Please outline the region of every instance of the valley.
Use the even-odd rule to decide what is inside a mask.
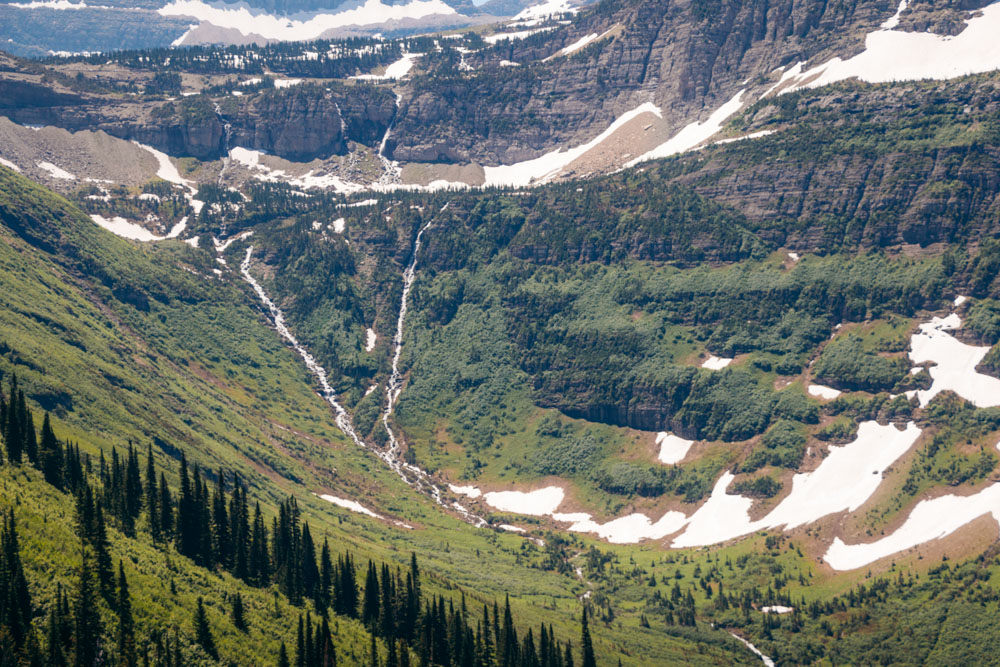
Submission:
[[[432,664],[481,667],[671,664],[979,664],[995,644],[1000,520],[1000,259],[997,4],[923,2],[666,3],[498,5],[366,4],[348,10],[399,22],[383,32],[331,33],[355,20],[319,7],[238,9],[193,2],[141,9],[161,17],[196,16],[178,41],[33,60],[0,53],[0,382],[4,399],[0,505],[15,516],[18,545],[4,550],[3,572],[24,571],[29,611],[0,613],[0,645],[24,664],[50,664],[61,619],[82,613],[88,558],[121,564],[132,592],[135,647],[154,664],[335,664]],[[155,500],[126,501],[111,471],[128,459],[149,467],[176,513],[164,538]],[[264,553],[253,574],[239,568],[228,544],[231,511],[259,514]],[[128,664],[127,613],[105,590],[95,640],[110,660]],[[54,438],[79,480],[61,486],[45,463]],[[80,518],[89,492],[109,519],[100,529]],[[353,608],[336,582],[320,582],[324,557],[340,583],[355,575]],[[60,650],[80,656],[83,634],[68,628]],[[205,530],[197,548],[184,530]]]

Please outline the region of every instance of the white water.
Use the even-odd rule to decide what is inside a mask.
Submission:
[[[766,667],[775,667],[774,661],[769,657],[765,655],[751,643],[747,640],[732,632],[728,633],[746,646],[749,650],[760,658]]]
[[[412,260],[404,274],[404,288],[394,345],[393,370],[389,383],[388,399],[382,422],[390,437],[390,445],[385,451],[369,445],[360,438],[354,428],[350,416],[337,400],[335,392],[329,382],[327,372],[297,340],[286,325],[283,313],[267,295],[263,288],[250,273],[249,268],[254,246],[249,247],[240,268],[242,276],[249,283],[268,310],[279,334],[290,343],[316,378],[321,388],[320,396],[330,404],[334,411],[336,426],[358,446],[373,452],[407,484],[430,494],[439,505],[444,505],[441,490],[421,468],[407,463],[400,458],[398,440],[389,426],[388,419],[401,389],[401,377],[398,366],[409,291],[414,280],[422,233],[431,225],[430,221],[419,232],[415,241]],[[471,523],[477,526],[486,526],[486,521],[458,503],[451,504]]]
[[[396,110],[391,120],[381,141],[377,155],[383,166],[384,173],[378,180],[377,185],[382,186],[389,186],[400,182],[400,169],[397,162],[389,159],[385,154],[386,147],[397,118],[399,111],[399,105],[402,96],[396,93]]]

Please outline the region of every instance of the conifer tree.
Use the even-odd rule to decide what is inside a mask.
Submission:
[[[6,449],[8,461],[13,464],[19,464],[22,458],[23,436],[19,398],[23,399],[23,394],[19,391],[16,374],[11,377],[9,393],[10,399],[6,412],[7,419],[4,428],[4,442]]]
[[[0,634],[6,632],[10,637],[15,649],[20,649],[24,644],[29,633],[32,615],[30,594],[21,561],[19,542],[14,514],[12,508],[4,518],[0,531]]]
[[[122,561],[119,561],[118,584],[117,611],[119,621],[117,643],[118,663],[120,667],[136,667],[138,660],[134,632],[134,623],[132,615],[131,601]]]
[[[581,619],[581,639],[582,661],[582,667],[596,667],[596,660],[589,630],[587,609],[584,606]]]
[[[200,596],[197,601],[196,611],[194,621],[196,641],[212,659],[218,660],[219,656],[203,604],[203,600]]]
[[[244,606],[241,594],[237,592],[233,595],[232,606],[232,613],[231,615],[234,626],[240,631],[245,632],[248,630],[247,621],[246,623]]]
[[[286,646],[283,640],[280,645],[279,652],[278,667],[291,667],[289,660]]]
[[[51,426],[49,413],[46,412],[43,419],[39,448],[39,457],[40,467],[46,482],[60,490],[64,488],[63,468],[64,464],[64,455],[61,445],[55,436]]]
[[[144,489],[145,495],[145,505],[147,510],[149,530],[152,538],[154,542],[159,543],[161,539],[159,499],[155,466],[151,445],[149,445],[147,451],[147,462],[145,476],[146,481]]]
[[[370,631],[374,632],[379,619],[380,601],[380,590],[377,573],[373,562],[369,559],[363,596],[362,611],[361,620]]]
[[[74,667],[92,667],[97,664],[103,633],[97,599],[97,589],[94,570],[94,556],[90,547],[85,545],[83,549],[74,609]]]
[[[161,538],[165,540],[171,539],[174,535],[173,529],[174,525],[173,500],[163,472],[161,470],[159,482],[159,496],[157,505],[160,513],[159,527]]]
[[[113,600],[114,586],[114,575],[109,541],[107,535],[103,509],[99,504],[94,507],[94,530],[91,543],[94,553],[94,563],[95,571],[102,595],[109,603]]]

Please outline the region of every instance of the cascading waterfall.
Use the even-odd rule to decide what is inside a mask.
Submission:
[[[401,378],[398,365],[401,351],[403,330],[409,291],[415,278],[417,254],[423,232],[430,226],[430,222],[421,227],[414,244],[413,257],[404,274],[404,288],[394,345],[392,371],[387,392],[389,396],[383,416],[383,423],[390,437],[390,447],[381,450],[366,443],[359,437],[345,408],[337,401],[336,393],[329,382],[327,372],[294,336],[288,328],[282,311],[267,295],[260,283],[250,274],[249,268],[254,246],[250,246],[240,267],[243,278],[249,283],[268,310],[277,331],[293,347],[316,378],[321,390],[319,394],[334,409],[336,426],[358,446],[372,451],[408,484],[430,495],[440,506],[445,504],[441,490],[432,480],[426,471],[401,459],[398,439],[389,426],[388,419],[401,390]],[[478,526],[486,525],[486,521],[473,513],[456,501],[452,506],[468,521]]]
[[[223,142],[222,146],[223,150],[222,165],[218,178],[218,186],[222,188],[225,173],[230,164],[231,137],[232,127],[231,123],[225,118],[219,106],[218,102],[213,102],[213,107],[217,117],[222,124],[223,128]],[[220,236],[224,238],[227,234],[227,226],[224,219],[220,227]]]
[[[402,99],[401,95],[396,92],[395,111],[392,118],[380,143],[378,153],[378,157],[383,166],[383,174],[378,181],[378,185],[392,185],[400,182],[400,171],[398,165],[395,161],[389,159],[385,154],[386,147],[397,118],[399,110],[399,105]]]

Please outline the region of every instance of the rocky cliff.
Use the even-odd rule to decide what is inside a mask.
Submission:
[[[817,0],[792,0],[784,2],[721,0],[706,2],[691,0],[661,0],[653,2],[603,3],[576,18],[571,26],[518,41],[505,41],[469,60],[478,70],[463,74],[447,63],[427,77],[415,80],[403,98],[392,155],[399,160],[479,161],[487,164],[510,163],[532,158],[556,146],[586,142],[624,112],[650,101],[659,106],[675,130],[711,112],[745,86],[760,82],[775,69],[828,52],[846,56],[862,47],[864,35],[895,13],[894,0],[856,0],[832,4]],[[559,52],[587,35],[608,36],[564,57]],[[497,67],[500,60],[521,63],[522,67]]]

